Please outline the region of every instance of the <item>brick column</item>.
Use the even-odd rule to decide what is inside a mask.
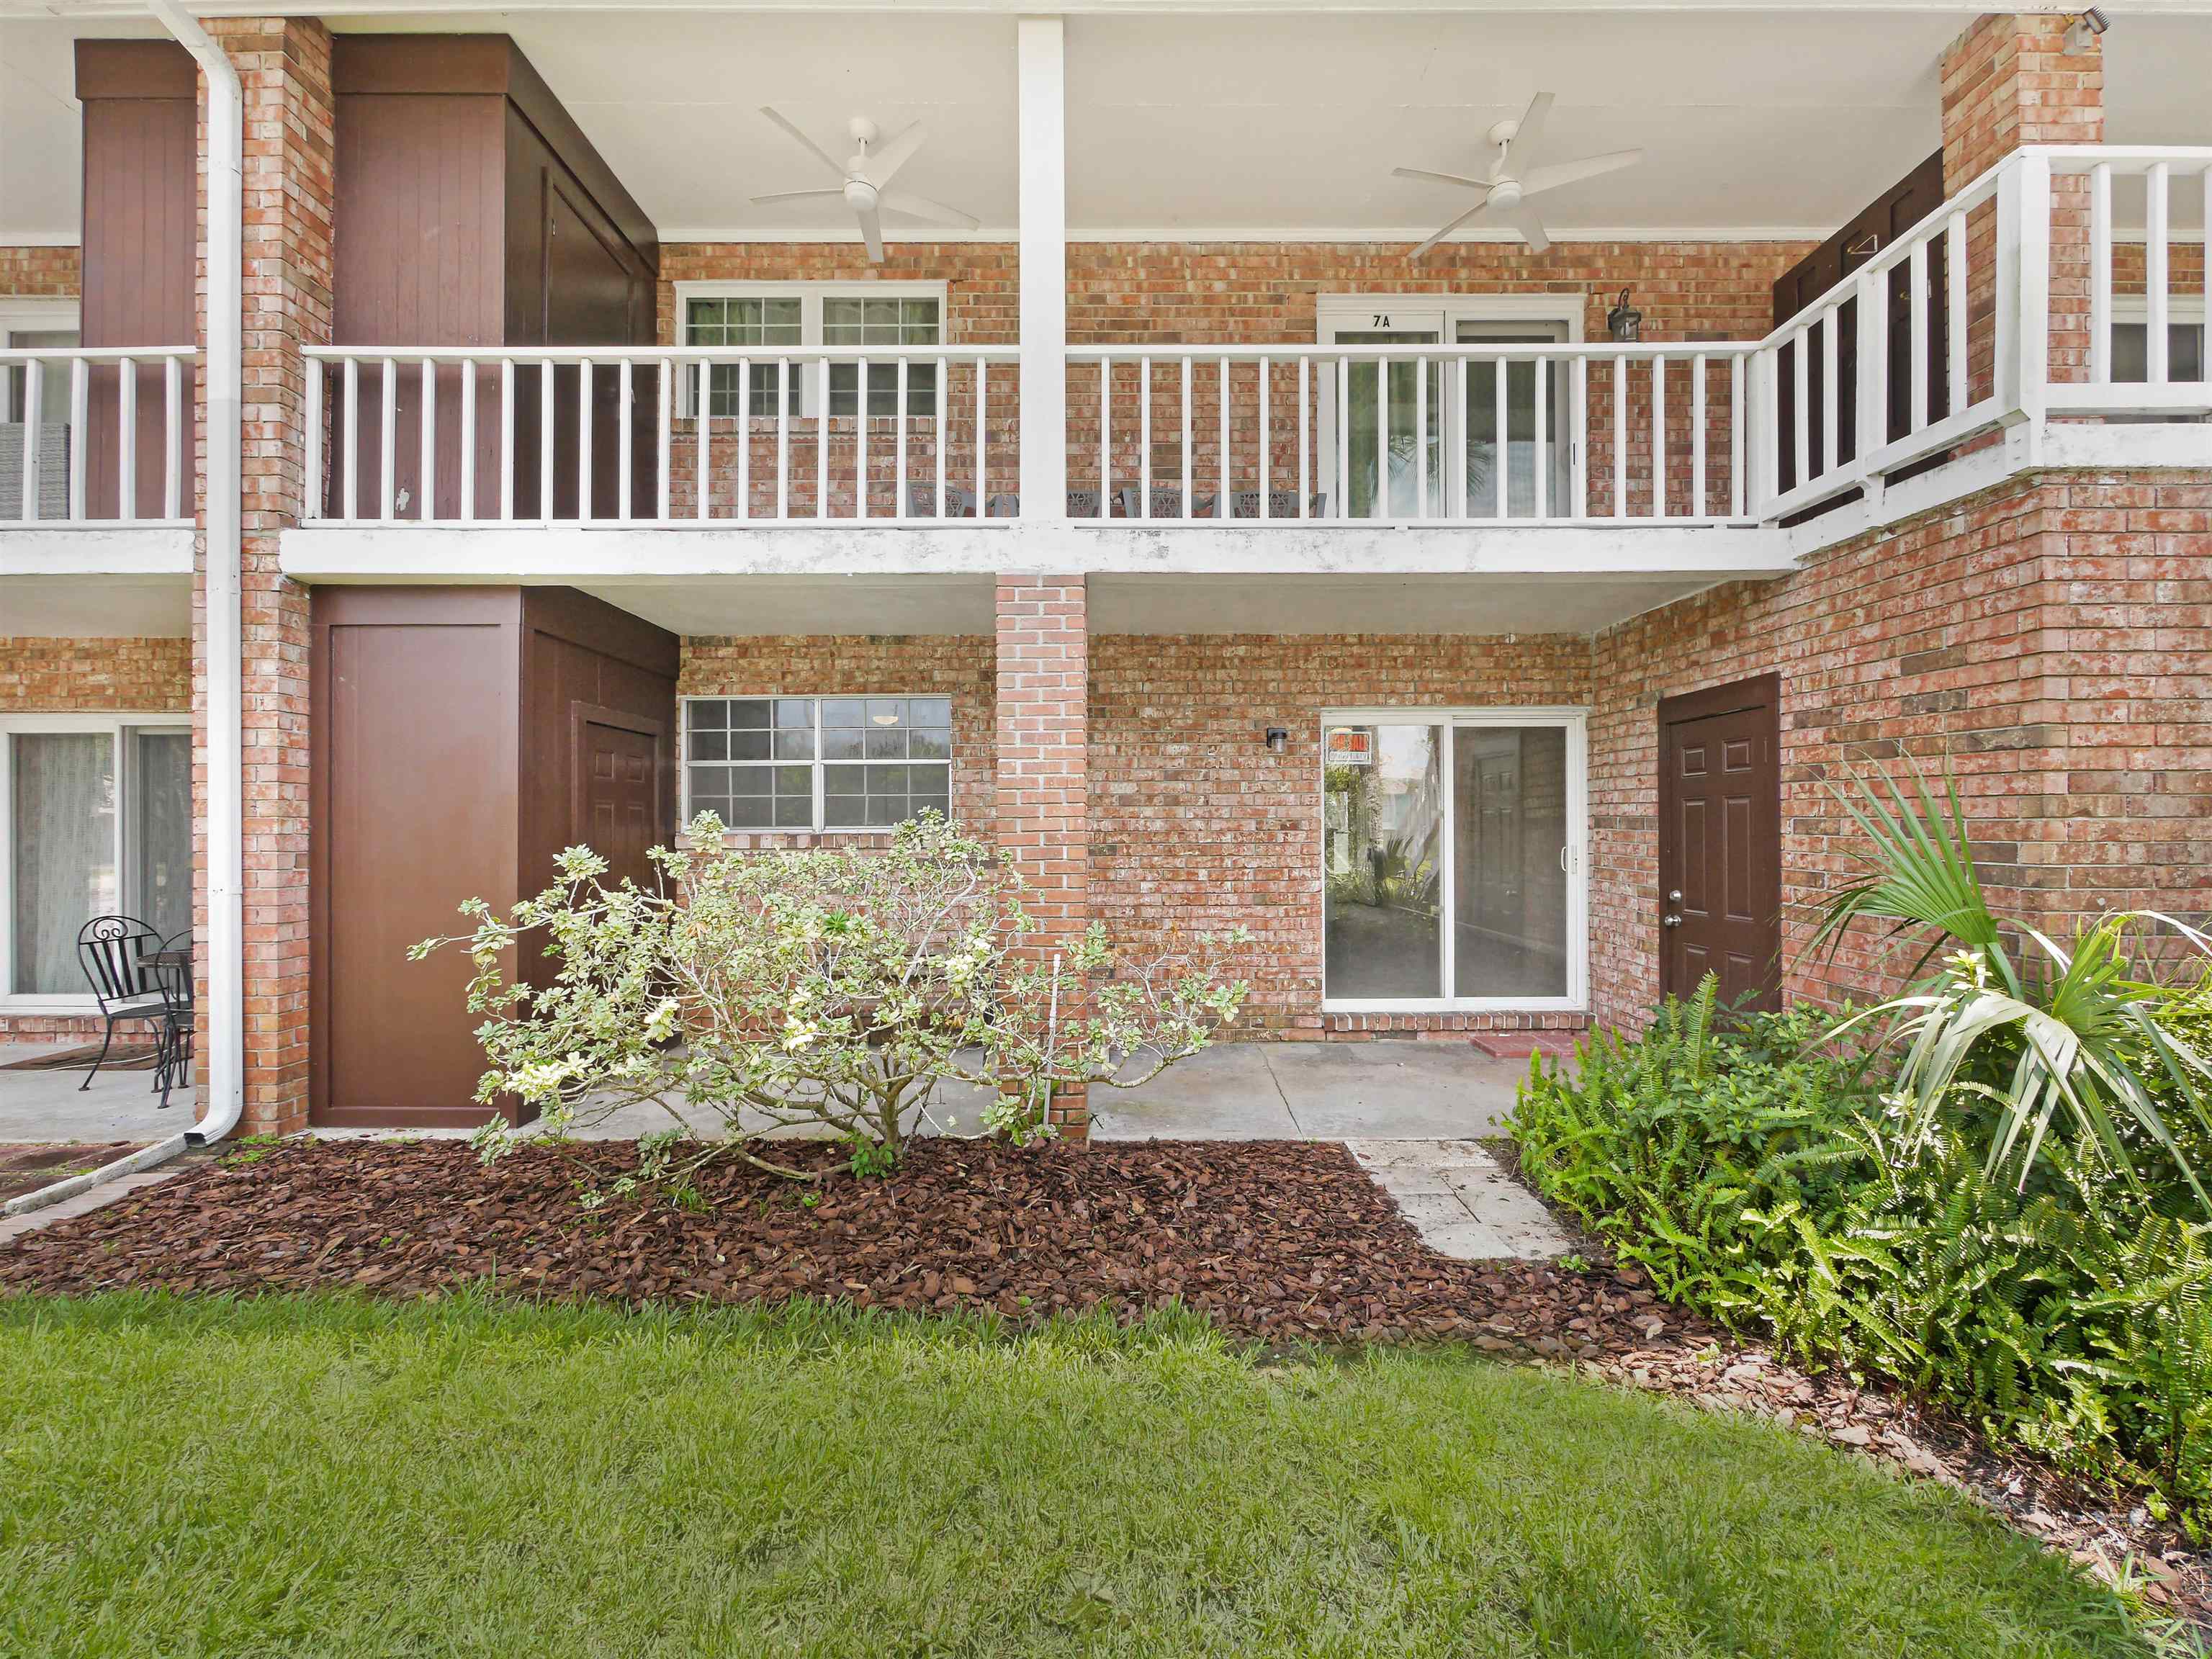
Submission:
[[[1084,576],[1001,574],[996,589],[996,836],[1002,855],[1030,886],[1024,902],[1042,928],[1027,938],[1024,949],[1042,961],[1073,949],[1091,923],[1087,803],[1087,605]],[[1059,1097],[1052,1113],[1063,1134],[1080,1139],[1088,1133],[1087,1101],[1079,1088]]]
[[[304,364],[300,348],[330,341],[334,118],[329,33],[319,21],[225,18],[206,23],[237,68],[243,86],[244,275],[241,629],[243,649],[245,1133],[287,1133],[305,1127],[307,1099],[308,943],[308,617],[307,590],[280,574],[278,537],[301,514],[304,481]],[[196,671],[196,840],[205,849],[204,666]],[[204,665],[204,582],[195,589],[195,655]],[[205,258],[205,88],[202,88],[202,281]],[[205,410],[203,380],[200,477],[204,478]],[[198,552],[204,574],[207,552],[204,534]]]
[[[2078,52],[2069,47],[2068,34],[2073,15],[2000,14],[1983,15],[1946,50],[1942,64],[1943,164],[1946,193],[1955,193],[2022,145],[2102,143],[2104,122],[2101,48],[2093,35]],[[2089,281],[2089,180],[2077,174],[2052,179],[2049,379],[2055,383],[2087,379]],[[1984,210],[1971,229],[1969,314],[1978,331],[1993,305],[1994,215]],[[1985,390],[1978,370],[1975,396]]]

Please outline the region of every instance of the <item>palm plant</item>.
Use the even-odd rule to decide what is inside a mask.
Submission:
[[[1848,927],[1861,920],[1891,921],[1891,937],[1920,933],[1928,938],[1907,994],[1840,1021],[1826,1033],[1831,1039],[1868,1020],[1887,1019],[1886,1040],[1905,1052],[1888,1104],[1902,1119],[1910,1145],[1933,1136],[1966,1097],[1990,1102],[1996,1116],[1986,1157],[1991,1171],[2011,1170],[2024,1185],[2055,1124],[2095,1148],[2129,1181],[2141,1184],[2130,1142],[2148,1142],[2179,1174],[2208,1214],[2212,1204],[2177,1135],[2212,1133],[2212,1062],[2160,1016],[2184,998],[2201,998],[2212,962],[2212,938],[2170,915],[2151,911],[2111,912],[2086,925],[2069,951],[2024,921],[2002,924],[1990,910],[1972,854],[1956,781],[1948,780],[1943,806],[1916,772],[1911,799],[1894,777],[1855,779],[1857,799],[1837,796],[1867,838],[1866,870],[1828,900],[1811,946],[1833,953]],[[2185,994],[2139,980],[2131,972],[2130,942],[2146,932],[2175,939],[2197,965],[2197,981]]]

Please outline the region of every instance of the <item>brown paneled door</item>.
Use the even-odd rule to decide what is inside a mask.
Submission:
[[[610,883],[627,877],[644,888],[653,884],[654,872],[647,852],[661,839],[660,786],[662,731],[635,716],[578,705],[575,711],[575,735],[578,746],[573,835],[607,859]]]
[[[1662,701],[1659,710],[1659,836],[1661,990],[1687,998],[1709,972],[1718,975],[1722,1001],[1765,1008],[1778,1006],[1780,944],[1778,679],[1767,676]]]

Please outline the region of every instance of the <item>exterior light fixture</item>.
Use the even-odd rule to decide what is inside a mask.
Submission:
[[[1278,754],[1286,752],[1288,732],[1285,727],[1268,727],[1265,734],[1265,744],[1269,752]]]
[[[2076,17],[2068,30],[2065,46],[2070,54],[2086,53],[2109,27],[2109,19],[2100,9],[2092,7]]]
[[[1617,303],[1607,313],[1607,320],[1610,337],[1616,342],[1632,343],[1639,340],[1643,313],[1629,306],[1629,289],[1623,288]]]

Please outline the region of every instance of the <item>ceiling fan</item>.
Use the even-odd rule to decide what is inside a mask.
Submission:
[[[1514,228],[1532,251],[1541,254],[1551,244],[1540,218],[1528,199],[1545,191],[1638,164],[1645,155],[1639,148],[1541,167],[1530,167],[1554,96],[1549,92],[1537,93],[1522,118],[1498,122],[1486,133],[1497,153],[1482,179],[1407,167],[1393,169],[1394,176],[1448,184],[1483,192],[1480,200],[1413,249],[1409,258],[1420,258],[1460,228],[1486,213]]]
[[[761,112],[833,171],[842,179],[838,186],[776,192],[752,197],[755,204],[800,200],[842,199],[855,215],[872,262],[880,263],[885,258],[879,213],[886,211],[934,223],[975,229],[981,222],[964,212],[912,192],[890,191],[890,181],[920,149],[928,135],[919,120],[878,144],[879,130],[871,119],[855,116],[847,125],[856,152],[842,165],[808,137],[790,120],[772,107],[763,106]]]

